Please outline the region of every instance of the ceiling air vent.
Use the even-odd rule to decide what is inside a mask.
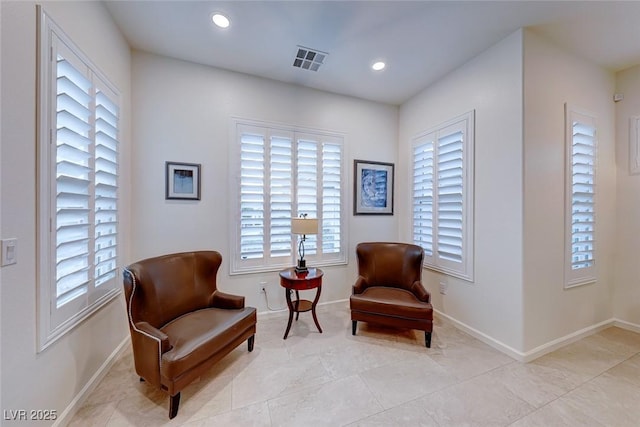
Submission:
[[[298,46],[297,54],[294,60],[293,65],[295,67],[313,71],[318,71],[319,67],[323,64],[324,60],[328,53],[308,48],[302,46]]]

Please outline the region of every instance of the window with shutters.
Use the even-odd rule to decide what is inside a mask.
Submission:
[[[435,128],[417,135],[412,141],[412,233],[414,243],[423,247],[425,254],[425,266],[429,268],[468,280],[473,280],[473,158],[474,136],[474,112],[470,112],[462,116],[451,120]]]
[[[119,293],[118,278],[118,176],[119,94],[107,80],[40,8],[39,18],[40,44],[39,78],[40,82],[39,103],[40,125],[38,153],[39,163],[39,283],[39,311],[38,334],[39,350],[43,349]]]
[[[566,150],[566,223],[565,287],[572,287],[593,282],[596,278],[595,236],[596,222],[595,206],[596,188],[595,174],[596,170],[596,152],[597,133],[596,120],[592,115],[578,111],[565,104]]]
[[[291,232],[291,219],[302,214],[319,220],[318,234],[306,236],[305,247],[306,265],[317,266],[346,263],[346,248],[344,186],[344,156],[343,137],[337,134],[262,123],[235,121],[236,141],[232,160],[236,177],[232,182],[233,211],[231,215],[232,221],[232,246],[235,250],[231,262],[231,273],[236,274],[279,269],[296,265],[298,237]]]

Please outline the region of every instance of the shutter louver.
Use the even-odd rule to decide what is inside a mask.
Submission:
[[[341,249],[341,196],[342,192],[341,187],[341,165],[342,153],[341,146],[337,144],[324,143],[322,147],[322,220],[321,225],[322,253],[326,254],[331,253],[340,253]]]
[[[241,213],[240,240],[240,253],[241,259],[258,259],[264,257],[265,197],[265,137],[262,135],[243,133],[241,137],[241,146],[240,209]]]
[[[572,121],[571,179],[571,269],[575,270],[594,266],[594,240],[595,212],[594,204],[595,186],[594,176],[595,158],[595,127],[576,121]]]
[[[270,159],[270,251],[272,257],[291,256],[292,250],[291,226],[292,208],[292,195],[293,191],[292,174],[292,142],[290,138],[271,136]]]
[[[438,200],[437,217],[437,242],[438,254],[441,258],[456,262],[462,262],[463,246],[463,134],[460,130],[456,132],[438,138],[438,159],[437,163],[438,173],[437,196]]]
[[[92,85],[90,81],[61,56],[57,55],[56,136],[56,307],[60,307],[66,303],[87,292],[90,277],[90,221],[92,166],[91,139],[91,93]]]

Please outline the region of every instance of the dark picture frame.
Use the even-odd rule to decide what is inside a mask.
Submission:
[[[200,200],[200,173],[201,165],[192,163],[171,162],[167,160],[165,168],[166,181],[165,190],[165,199],[170,200]]]
[[[354,215],[393,215],[394,203],[394,163],[359,160],[354,160]]]

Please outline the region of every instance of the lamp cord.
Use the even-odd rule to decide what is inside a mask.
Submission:
[[[267,307],[269,311],[282,311],[287,307],[277,308],[271,308],[269,304],[269,302],[267,290],[266,285],[264,288],[264,293]],[[291,290],[288,291],[291,292]]]

